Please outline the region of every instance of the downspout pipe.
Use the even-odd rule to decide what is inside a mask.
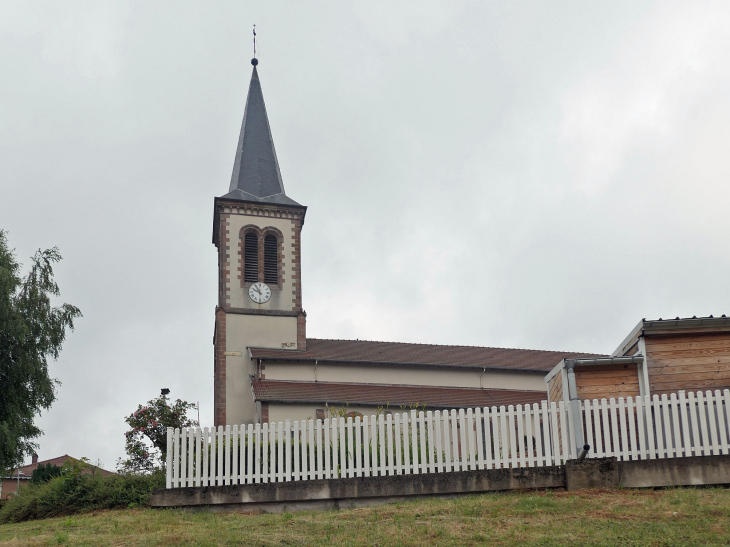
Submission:
[[[568,376],[568,384],[569,396],[571,407],[571,412],[573,419],[573,425],[576,445],[576,454],[578,454],[578,459],[584,459],[590,449],[589,445],[585,444],[584,438],[581,411],[580,410],[580,401],[577,395],[577,386],[575,378],[575,361],[567,359],[565,363]]]
[[[576,452],[578,455],[578,459],[584,459],[590,449],[589,445],[585,444],[583,429],[582,417],[580,409],[580,401],[577,394],[574,366],[622,364],[638,363],[643,362],[643,357],[639,355],[625,357],[592,358],[584,359],[565,359],[565,369],[567,373],[569,398],[571,409],[576,446]]]

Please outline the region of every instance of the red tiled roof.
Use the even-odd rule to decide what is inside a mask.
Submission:
[[[255,400],[269,402],[358,404],[369,405],[397,405],[426,404],[427,408],[449,408],[494,406],[539,403],[547,398],[547,392],[520,390],[461,388],[407,385],[310,382],[274,380],[258,380],[252,379],[252,387]]]
[[[74,458],[66,454],[58,457],[33,463],[20,467],[20,479],[29,479],[37,467],[42,464],[52,464],[61,467],[68,461],[81,461],[76,458]],[[103,476],[115,474],[113,472],[88,464],[89,468],[97,469]],[[10,478],[17,479],[18,473],[18,469],[16,468],[5,478]]]
[[[258,348],[249,348],[254,359],[270,360],[350,362],[417,365],[468,367],[548,372],[564,358],[599,357],[594,354],[554,351],[462,346],[347,340],[307,339],[307,351]]]

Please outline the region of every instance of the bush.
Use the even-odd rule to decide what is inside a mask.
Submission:
[[[62,467],[49,463],[47,464],[39,464],[32,474],[30,481],[31,484],[42,484],[49,481],[53,478],[58,477],[62,474]]]
[[[98,473],[82,473],[77,468],[71,471],[42,484],[26,486],[14,497],[7,501],[0,509],[0,524],[67,515],[103,509],[125,508],[149,505],[150,490],[165,487],[165,477],[163,471],[145,475],[120,475],[102,476]]]

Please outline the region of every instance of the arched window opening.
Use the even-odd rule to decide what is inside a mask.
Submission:
[[[264,283],[276,285],[278,282],[278,241],[275,235],[268,234],[264,240]]]
[[[258,238],[256,234],[250,232],[245,234],[244,245],[244,282],[258,282]]]

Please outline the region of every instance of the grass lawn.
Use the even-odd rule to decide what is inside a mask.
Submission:
[[[101,512],[0,526],[0,545],[338,545],[563,545],[567,544],[606,545],[730,545],[730,489],[670,489],[656,491],[644,490],[496,493],[445,500],[432,499],[408,502],[374,508],[272,515],[232,513],[193,513],[174,510],[133,509]]]

